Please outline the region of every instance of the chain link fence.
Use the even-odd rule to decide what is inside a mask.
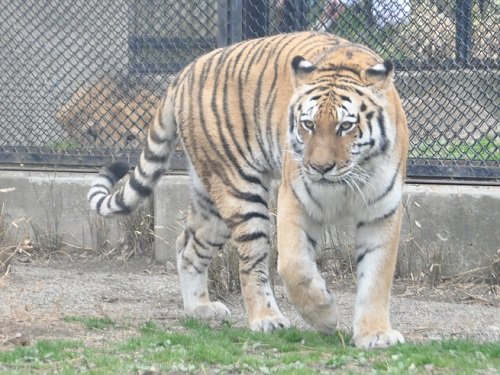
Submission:
[[[100,166],[114,159],[125,159],[134,164],[158,99],[176,73],[196,57],[215,48],[251,38],[299,30],[319,30],[333,33],[369,46],[383,56],[396,62],[397,71],[396,81],[409,119],[411,148],[408,174],[415,177],[458,178],[500,180],[500,132],[499,119],[500,97],[500,4],[498,0],[363,0],[183,0],[112,0],[104,2],[96,0],[0,0],[0,164],[13,167],[17,165]],[[186,167],[180,153],[173,161],[173,169]]]

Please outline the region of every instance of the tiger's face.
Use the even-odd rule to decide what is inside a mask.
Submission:
[[[55,113],[55,121],[67,131],[72,141],[80,145],[103,147],[134,147],[141,143],[145,135],[145,130],[153,117],[156,105],[160,98],[153,92],[147,89],[139,89],[130,94],[126,91],[126,87],[117,80],[109,78],[104,78],[89,87],[85,86],[78,88],[66,102]]]
[[[360,79],[358,85],[353,85],[353,78],[356,74],[349,69],[348,74],[350,86],[341,83],[346,76],[339,74],[340,69],[329,75],[321,72],[318,80],[318,68],[302,59],[302,68],[308,70],[316,84],[306,81],[298,87],[289,109],[289,141],[296,160],[300,166],[302,176],[314,183],[323,184],[334,184],[347,181],[354,176],[359,180],[365,180],[369,174],[365,165],[374,156],[383,153],[393,142],[394,134],[388,114],[384,106],[383,89],[379,82],[367,84]],[[385,81],[392,68],[392,64],[376,64],[372,73]],[[300,69],[299,65],[295,70]]]
[[[298,142],[302,141],[301,154],[301,165],[304,175],[314,182],[336,182],[353,169],[356,164],[359,154],[355,149],[355,145],[359,144],[358,140],[360,135],[360,121],[359,114],[354,105],[349,108],[344,105],[337,106],[327,101],[321,105],[316,100],[309,100],[304,103],[306,108],[300,113],[296,134]]]

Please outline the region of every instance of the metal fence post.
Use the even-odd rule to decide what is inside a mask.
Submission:
[[[223,47],[229,44],[229,29],[228,25],[229,13],[229,7],[228,0],[218,0],[217,5],[217,47]]]
[[[242,7],[243,23],[243,38],[245,39],[261,37],[267,35],[269,26],[269,5],[267,0],[242,0],[243,9]]]
[[[230,27],[231,34],[230,32],[231,38],[231,44],[241,41],[243,38],[243,20],[242,15],[243,13],[242,0],[229,0],[231,7],[231,18],[230,22],[231,28]]]
[[[456,60],[460,65],[464,65],[469,62],[472,39],[472,0],[457,0],[456,7]]]
[[[295,15],[297,26],[297,30],[304,30],[306,29],[308,24],[307,17],[308,3],[302,0],[295,0]]]
[[[307,16],[308,6],[306,2],[302,0],[287,0],[283,2],[283,17],[281,29],[282,32],[289,32],[303,30],[307,29]]]
[[[218,0],[217,8],[218,18],[217,47],[223,47],[242,40],[242,0]]]

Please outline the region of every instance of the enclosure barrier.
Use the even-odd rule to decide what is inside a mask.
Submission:
[[[246,39],[300,30],[314,30],[330,32],[369,46],[382,56],[396,61],[396,81],[409,120],[410,134],[409,176],[500,181],[499,95],[500,3],[494,0],[442,0],[438,1],[388,0],[221,0],[217,1],[133,0],[100,1],[96,0],[0,0],[0,165],[11,167],[21,166],[98,167],[114,159],[124,159],[134,164],[157,102],[168,84],[179,70],[198,56],[217,47],[229,45]],[[184,169],[186,164],[180,150],[173,161],[173,169]]]

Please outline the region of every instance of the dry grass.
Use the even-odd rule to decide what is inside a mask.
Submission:
[[[7,215],[4,211],[4,206],[2,205],[0,212],[0,277],[6,276],[10,271],[10,264],[15,257],[20,254],[31,256],[32,249],[31,242],[28,235],[25,223],[21,220],[8,220]]]
[[[56,186],[57,173],[55,171],[50,180],[47,190],[41,189],[35,184],[31,184],[32,191],[36,199],[36,204],[43,212],[43,220],[30,220],[31,231],[30,236],[34,250],[38,253],[54,253],[60,251],[62,247],[63,239],[61,231],[61,221],[63,208],[62,205],[63,198],[62,193]]]
[[[405,294],[409,296],[428,295],[437,297],[442,296],[447,299],[467,303],[478,303],[490,305],[498,305],[500,294],[500,258],[492,259],[490,265],[469,270],[449,276],[442,274],[446,267],[444,260],[444,249],[440,248],[430,252],[420,248],[420,253],[398,259],[396,275],[399,284],[405,286],[406,290]],[[352,249],[345,241],[339,230],[334,227],[327,227],[323,238],[318,247],[316,262],[320,273],[330,282],[356,286],[356,266],[353,260]],[[218,298],[224,299],[230,294],[240,292],[237,252],[233,244],[228,244],[223,251],[214,258],[209,270],[209,290]],[[270,278],[273,284],[277,282],[278,276],[276,268],[276,260],[277,252],[275,242],[271,250],[270,273]],[[413,272],[407,277],[401,277],[400,272],[401,268],[405,269],[412,263],[418,262],[418,271]],[[402,241],[414,241],[410,235]]]
[[[153,229],[152,200],[131,215],[110,220],[98,216],[85,209],[77,212],[87,223],[90,233],[90,238],[76,238],[77,234],[67,230],[64,221],[69,214],[66,210],[71,210],[75,207],[65,207],[68,201],[64,198],[62,188],[56,183],[57,175],[56,171],[47,185],[42,188],[34,183],[30,186],[41,215],[31,218],[22,217],[11,221],[1,206],[0,208],[0,273],[5,272],[12,259],[20,255],[17,259],[23,262],[28,262],[34,259],[48,259],[60,255],[67,257],[71,261],[75,257],[102,257],[108,259],[117,258],[127,261],[130,257],[146,255],[152,256],[154,237]]]
[[[228,243],[220,253],[213,257],[208,273],[209,279],[209,289],[217,299],[223,299],[229,295],[240,291],[241,286],[239,276],[239,259],[237,254],[237,250],[234,244]]]
[[[148,255],[153,255],[154,235],[154,221],[152,203],[152,199],[143,206],[132,214],[119,219],[118,227],[121,234],[120,242],[120,248],[117,253],[121,259],[128,260],[130,257]]]

